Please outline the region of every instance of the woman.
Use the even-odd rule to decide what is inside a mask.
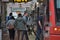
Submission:
[[[14,24],[15,20],[13,16],[11,18],[7,23],[8,24],[6,24],[9,31],[10,40],[14,40],[15,31],[14,28]]]

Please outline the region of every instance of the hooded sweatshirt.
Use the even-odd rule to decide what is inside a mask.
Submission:
[[[24,23],[26,23],[22,17],[18,17],[15,21],[14,26],[17,30],[26,30],[26,24]]]

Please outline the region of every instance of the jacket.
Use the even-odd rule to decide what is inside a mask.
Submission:
[[[14,28],[14,24],[15,20],[11,19],[6,23],[6,26],[9,28],[7,29],[11,29]]]
[[[17,30],[26,30],[26,27],[24,19],[22,17],[18,17],[15,21],[14,26]]]

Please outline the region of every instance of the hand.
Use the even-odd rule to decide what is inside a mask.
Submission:
[[[41,30],[42,29],[42,25],[40,25]]]
[[[41,29],[43,28],[41,27],[40,27]]]

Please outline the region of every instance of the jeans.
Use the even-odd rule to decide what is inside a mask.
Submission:
[[[15,34],[15,30],[13,29],[9,29],[9,32],[10,40],[14,40]]]
[[[36,35],[36,39],[34,40],[40,40],[40,37],[42,30],[37,29]]]
[[[23,40],[25,34],[25,39],[28,40],[29,40],[27,32],[27,30],[23,30],[22,39],[20,40]]]

